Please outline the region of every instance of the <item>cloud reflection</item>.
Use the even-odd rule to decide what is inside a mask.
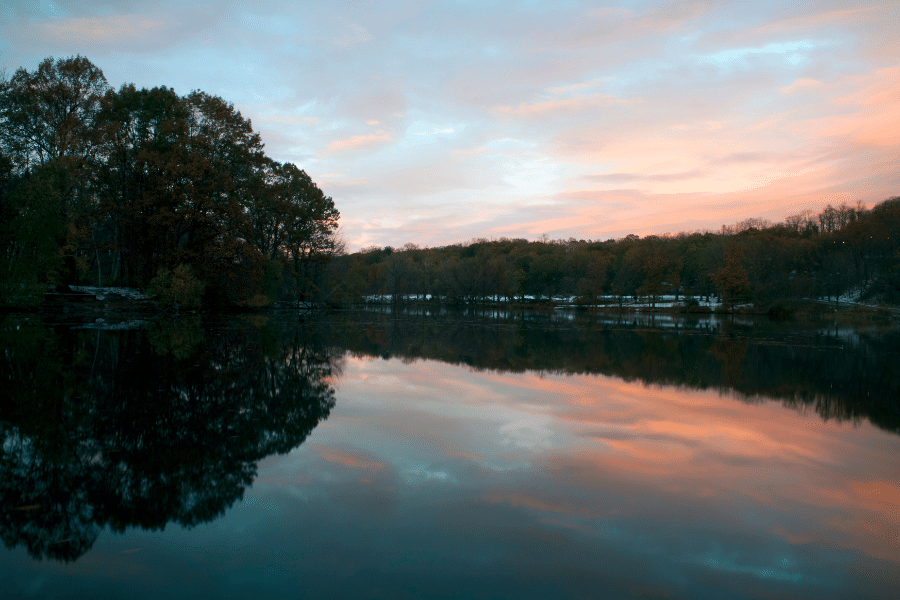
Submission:
[[[264,589],[274,598],[298,593],[325,598],[372,595],[371,590],[408,590],[411,596],[489,597],[730,598],[888,598],[896,589],[900,492],[895,467],[900,437],[864,422],[835,422],[766,401],[747,403],[724,393],[627,382],[615,377],[474,369],[432,360],[370,358],[346,355],[331,415],[299,449],[261,461],[257,479],[242,501],[221,520],[183,534],[168,531],[165,544],[143,532],[101,537],[91,554],[73,567],[85,578],[95,577],[99,564],[114,564],[134,581],[160,569],[192,588],[216,574],[218,598],[239,597],[251,589]],[[193,560],[174,559],[169,547],[182,542],[194,550]],[[41,591],[51,593],[64,589],[62,580],[50,576]]]
[[[324,437],[361,440],[367,451],[398,470],[413,468],[441,475],[474,496],[474,512],[486,511],[488,505],[503,506],[548,535],[576,536],[585,543],[645,555],[665,554],[664,563],[684,576],[696,569],[785,584],[823,582],[829,576],[815,560],[860,562],[874,569],[874,583],[891,581],[883,567],[872,567],[871,559],[852,559],[853,551],[896,565],[900,560],[896,535],[900,497],[893,458],[900,447],[897,437],[866,424],[824,423],[817,415],[802,415],[774,403],[746,404],[713,392],[646,386],[603,377],[474,372],[425,360],[410,365],[397,361],[351,359],[347,364],[332,429],[323,429]],[[434,478],[406,478],[400,496],[425,497],[438,494]],[[558,542],[568,548],[572,540]]]

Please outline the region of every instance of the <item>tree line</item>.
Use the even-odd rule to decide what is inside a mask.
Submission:
[[[639,299],[652,305],[666,295],[688,305],[713,298],[730,307],[747,302],[766,310],[786,301],[806,299],[838,299],[845,294],[874,302],[900,303],[900,196],[867,208],[863,205],[827,207],[817,215],[811,212],[790,216],[780,224],[752,218],[714,232],[680,233],[676,235],[627,236],[616,240],[575,240],[475,239],[471,243],[429,248],[408,244],[400,248],[372,247],[337,258],[330,268],[333,289],[340,287],[344,300],[357,302],[374,296],[395,304],[429,296],[455,304],[474,304],[501,301],[538,301],[561,297],[575,298],[577,302],[622,304]]]
[[[33,73],[23,68],[0,81],[0,304],[37,303],[48,286],[73,284],[168,289],[188,303],[263,306],[277,299],[303,301],[317,297],[327,261],[342,247],[337,236],[339,211],[305,171],[290,163],[278,163],[265,155],[260,135],[231,103],[199,90],[183,96],[168,87],[141,88],[129,83],[112,90],[100,69],[82,56],[61,59],[45,58]]]

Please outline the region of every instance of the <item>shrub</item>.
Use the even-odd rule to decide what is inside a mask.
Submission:
[[[157,303],[166,308],[186,308],[191,309],[200,307],[205,287],[205,283],[194,276],[190,266],[182,264],[178,266],[172,271],[162,268],[150,283],[147,289],[147,293],[156,297]]]
[[[708,306],[700,305],[699,301],[694,297],[686,297],[684,301],[678,307],[678,312],[688,314],[710,314],[713,310]]]
[[[712,314],[712,309],[708,306],[703,306],[699,304],[695,306],[690,306],[685,309],[688,314]]]
[[[768,306],[767,313],[770,318],[777,320],[784,320],[790,318],[793,314],[796,308],[782,301],[777,301]]]

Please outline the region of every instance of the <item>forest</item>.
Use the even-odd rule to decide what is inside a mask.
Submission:
[[[341,249],[337,234],[339,214],[331,197],[327,197],[303,170],[290,163],[278,163],[265,155],[260,136],[229,102],[198,90],[182,97],[170,88],[138,89],[130,83],[112,90],[100,69],[82,56],[61,59],[45,58],[33,73],[21,68],[0,83],[0,306],[38,304],[48,288],[76,285],[119,286],[148,290],[180,301],[187,306],[264,306],[277,299],[305,302],[317,294],[317,283],[330,257]]]
[[[742,306],[776,315],[790,309],[792,301],[853,301],[900,304],[900,197],[890,198],[870,208],[859,202],[791,216],[779,224],[752,218],[716,231],[626,237],[606,240],[484,239],[439,247],[372,247],[348,254],[338,234],[339,213],[334,204],[300,167],[266,157],[260,136],[232,104],[198,90],[182,97],[169,88],[138,89],[130,83],[112,90],[100,69],[80,56],[61,59],[46,58],[33,73],[21,68],[0,85],[0,306],[38,304],[54,286],[88,285],[129,287],[144,290],[166,303],[190,307],[338,306],[371,301],[398,303],[426,301],[465,305],[499,302],[540,303],[564,297],[580,305],[622,305],[642,301],[652,309],[665,298],[673,298],[685,311],[708,311],[711,299],[725,311]]]
[[[675,299],[685,310],[710,308],[701,306],[698,300],[715,298],[726,311],[743,304],[774,313],[790,308],[792,301],[849,299],[886,304],[900,304],[900,197],[894,197],[867,209],[863,204],[828,206],[817,215],[807,211],[775,224],[761,219],[749,219],[714,232],[680,233],[676,235],[629,235],[619,240],[575,240],[476,239],[470,243],[425,249],[409,243],[401,248],[372,247],[353,254],[337,256],[330,268],[331,276],[341,283],[345,301],[377,297],[383,302],[399,303],[430,296],[452,303],[475,304],[500,301],[539,302],[564,297],[584,305],[620,305],[642,299],[652,309],[664,296]]]

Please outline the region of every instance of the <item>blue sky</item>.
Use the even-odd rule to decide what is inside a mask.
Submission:
[[[233,102],[261,133],[269,156],[303,167],[339,207],[347,246],[453,243],[477,237],[590,238],[712,229],[753,216],[774,220],[831,203],[875,202],[900,193],[900,47],[896,34],[900,5],[895,1],[740,2],[736,1],[610,2],[283,2],[214,0],[203,4],[160,1],[11,1],[0,7],[0,64],[10,75],[18,66],[33,70],[42,58],[83,54],[100,67],[113,87],[130,81],[140,87],[171,86],[182,94],[198,88]]]

